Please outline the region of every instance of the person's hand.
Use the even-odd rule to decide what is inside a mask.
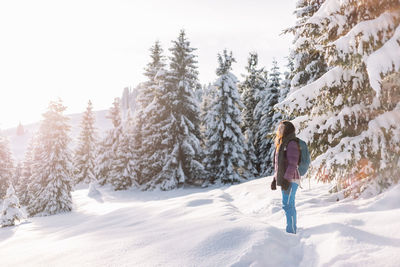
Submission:
[[[274,178],[271,184],[271,190],[276,190],[276,181]]]
[[[281,183],[281,188],[286,191],[287,190],[288,190],[290,186],[290,182],[288,180],[284,179],[283,179]]]

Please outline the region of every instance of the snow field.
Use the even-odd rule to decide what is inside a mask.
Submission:
[[[115,192],[110,188],[100,188],[101,194],[93,198],[87,197],[88,189],[80,189],[73,192],[74,212],[46,217],[31,218],[17,226],[0,229],[0,252],[1,266],[305,266],[397,266],[400,261],[400,235],[398,228],[400,217],[400,185],[376,197],[368,199],[336,201],[336,196],[326,193],[330,185],[312,184],[309,190],[307,181],[297,193],[298,235],[285,234],[285,218],[281,206],[280,190],[271,191],[269,187],[270,177],[228,187],[197,189],[182,189],[166,192],[144,192],[133,190]]]

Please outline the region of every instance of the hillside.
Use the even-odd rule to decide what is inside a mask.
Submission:
[[[10,147],[14,157],[17,160],[22,160],[24,156],[25,151],[33,135],[38,129],[40,125],[40,121],[32,124],[24,125],[25,134],[20,136],[16,135],[16,127],[8,129],[0,132],[9,138],[10,142]],[[94,111],[96,121],[95,125],[99,131],[100,134],[106,130],[106,129],[111,128],[111,122],[106,118],[107,114],[107,110]],[[77,113],[75,114],[66,115],[70,118],[71,132],[71,136],[73,139],[77,137],[81,128],[79,127],[83,113]]]
[[[101,196],[89,199],[87,189],[80,189],[73,192],[74,209],[71,213],[52,216],[31,218],[17,226],[0,229],[0,257],[2,266],[278,266],[397,266],[400,261],[400,234],[398,228],[400,217],[400,185],[385,193],[369,199],[335,201],[337,196],[326,193],[330,185],[312,184],[309,190],[307,181],[297,193],[297,204],[299,232],[296,236],[284,232],[284,213],[281,208],[279,191],[269,191],[271,176],[237,185],[218,188],[214,187],[203,189],[182,189],[166,192],[143,192],[133,189],[122,192],[115,192],[106,188],[101,188]]]

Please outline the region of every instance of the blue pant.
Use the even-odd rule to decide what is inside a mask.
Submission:
[[[287,221],[286,232],[295,234],[297,230],[297,226],[296,225],[297,221],[296,217],[295,200],[295,195],[299,184],[291,182],[288,190],[282,190],[282,200],[283,208],[285,212]]]

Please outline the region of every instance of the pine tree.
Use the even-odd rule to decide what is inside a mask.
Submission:
[[[202,151],[203,166],[204,164],[205,154],[206,154],[205,150],[206,146],[204,137],[206,133],[207,122],[206,121],[208,111],[210,107],[211,103],[215,96],[216,89],[210,82],[208,85],[204,85],[201,99],[200,108],[200,132],[202,137],[201,140],[201,145],[203,152]],[[209,179],[206,178],[207,182]],[[206,172],[207,174],[207,170],[205,170]]]
[[[202,97],[202,101],[200,106],[201,118],[201,129],[202,135],[204,135],[206,130],[205,128],[206,126],[206,119],[209,108],[213,98],[215,97],[215,92],[216,90],[212,84],[211,83],[206,86],[204,86]]]
[[[89,100],[87,108],[82,118],[81,125],[80,124],[81,130],[80,135],[78,139],[78,144],[75,152],[74,159],[74,172],[75,184],[83,182],[88,183],[96,181],[95,171],[96,145],[96,134],[94,125],[95,121],[94,115],[92,109],[92,104],[90,100]]]
[[[293,76],[291,82],[291,91],[294,91],[320,78],[327,70],[327,65],[324,58],[324,50],[319,45],[317,41],[318,37],[318,32],[312,24],[308,23],[308,21],[318,10],[325,0],[297,0],[295,14],[297,18],[296,25],[284,31],[286,33],[290,33],[294,35],[293,46],[290,56],[293,58],[293,69],[294,67]]]
[[[30,188],[32,191],[32,197],[28,207],[28,211],[31,216],[38,215],[52,215],[61,212],[66,212],[71,211],[72,207],[71,188],[72,190],[72,175],[73,171],[72,166],[71,153],[69,149],[70,138],[68,135],[70,128],[67,122],[68,118],[63,113],[66,109],[61,100],[54,102],[50,102],[48,109],[43,115],[44,119],[40,126],[34,153],[34,160],[31,179],[34,184]]]
[[[280,96],[278,102],[282,102],[287,96],[289,94],[291,86],[291,82],[293,78],[294,72],[294,66],[293,59],[291,55],[287,56],[289,57],[286,57],[288,61],[287,60],[286,70],[283,75],[284,75],[284,79],[281,83]],[[284,118],[287,119],[289,118]]]
[[[200,125],[201,137],[202,135],[201,142],[202,152],[203,166],[206,166],[206,138],[205,138],[207,127],[207,115],[209,111],[210,106],[215,96],[216,88],[212,85],[214,84],[209,83],[208,85],[204,85],[202,95],[202,101],[200,105],[200,118],[201,122]],[[203,185],[203,186],[207,186],[210,182],[210,174],[209,174],[207,169],[205,167],[205,175],[204,173],[205,181]]]
[[[133,137],[134,141],[133,146],[134,152],[135,150],[136,165],[134,170],[136,182],[141,185],[146,184],[160,171],[153,168],[150,162],[149,164],[151,154],[156,153],[156,151],[147,145],[147,141],[152,139],[154,134],[155,134],[161,130],[159,129],[148,130],[154,126],[154,120],[158,120],[152,117],[160,117],[159,111],[154,111],[148,106],[153,103],[159,84],[159,80],[165,71],[165,59],[163,55],[163,50],[159,42],[157,40],[154,45],[150,49],[150,61],[146,66],[144,75],[148,78],[139,92],[137,99],[137,109],[134,122]],[[153,107],[157,109],[163,107]]]
[[[170,135],[168,129],[172,128],[170,124],[175,123],[171,118],[171,115],[168,111],[168,106],[163,92],[164,86],[163,79],[161,76],[159,90],[155,91],[156,95],[153,101],[148,108],[148,113],[149,122],[144,129],[144,133],[146,137],[143,141],[143,147],[146,152],[145,155],[148,165],[144,168],[143,173],[144,177],[147,177],[146,183],[144,184],[143,189],[150,189],[159,188],[162,190],[168,190],[176,188],[178,184],[175,176],[171,174],[173,170],[169,164],[170,150],[174,143],[174,137]]]
[[[169,148],[173,146],[174,138],[170,135],[169,130],[174,122],[171,118],[170,108],[166,91],[166,71],[161,49],[152,50],[151,53],[157,53],[160,55],[151,55],[152,60],[148,66],[148,72],[155,75],[148,75],[148,83],[151,87],[153,98],[151,102],[144,108],[144,115],[146,123],[143,124],[142,131],[142,141],[141,145],[142,153],[142,157],[145,163],[141,169],[142,178],[139,180],[143,190],[146,190],[158,188],[162,190],[169,190],[177,187],[177,182],[174,176],[169,174],[168,156],[169,152]]]
[[[18,184],[16,188],[17,194],[21,205],[26,206],[27,206],[31,198],[31,192],[30,188],[32,180],[31,178],[34,160],[34,147],[36,146],[35,141],[36,143],[36,136],[33,136],[30,141],[26,150],[22,164],[21,177],[20,181],[21,180]]]
[[[0,136],[0,199],[4,197],[9,183],[10,182],[13,175],[14,167],[14,163],[9,146],[9,142],[7,138]]]
[[[203,100],[203,96],[204,90],[206,86],[206,85],[201,86],[199,83],[198,85],[195,89],[194,95],[198,105],[200,106]]]
[[[102,140],[98,143],[96,151],[96,158],[95,163],[96,161],[95,170],[95,177],[97,177],[99,185],[104,185],[108,182],[109,174],[111,170],[111,163],[112,157],[111,144],[107,143],[111,140],[111,138],[107,138],[109,134],[109,132],[107,132],[106,136],[104,136]]]
[[[14,188],[12,184],[10,184],[7,190],[7,191],[3,204],[3,206],[0,219],[0,224],[3,227],[11,226],[15,225],[15,220],[21,221],[24,217],[24,215],[20,209],[20,206],[18,198],[14,190]]]
[[[10,181],[14,187],[18,187],[19,185],[19,184],[23,183],[22,178],[22,164],[19,160],[13,170],[13,172],[12,179]]]
[[[279,67],[277,62],[276,59],[273,59],[272,63],[272,67],[269,73],[269,77],[270,85],[271,88],[279,89],[280,88],[281,80],[281,75]]]
[[[336,181],[338,189],[347,188],[345,195],[357,196],[369,186],[376,185],[378,191],[397,181],[398,183],[400,150],[398,143],[400,136],[399,100],[395,96],[400,94],[400,86],[395,84],[389,85],[391,78],[400,73],[400,43],[400,1],[382,0],[377,6],[376,1],[345,1],[339,2],[327,0],[306,23],[307,27],[313,28],[316,35],[313,40],[323,51],[330,68],[317,80],[293,93],[279,106],[289,113],[298,116],[296,120],[303,136],[309,140],[313,164],[310,175],[322,181]]]
[[[164,124],[169,128],[165,129],[172,138],[168,145],[168,153],[163,171],[165,176],[173,182],[169,183],[170,189],[180,185],[189,184],[201,185],[204,181],[204,168],[201,162],[201,152],[200,117],[200,113],[197,101],[195,100],[194,91],[199,85],[197,76],[198,74],[194,52],[194,48],[190,47],[190,43],[187,39],[185,33],[182,29],[177,40],[173,42],[173,46],[170,50],[172,54],[170,58],[170,71],[167,73],[164,99],[167,107],[167,117],[169,123]]]
[[[211,176],[211,182],[234,183],[243,181],[246,177],[241,176],[247,172],[244,168],[245,163],[244,138],[240,128],[241,122],[241,115],[240,108],[243,108],[237,86],[237,78],[230,72],[232,63],[236,60],[232,57],[232,53],[228,54],[225,49],[222,54],[218,55],[219,66],[216,72],[219,77],[214,84],[216,89],[214,98],[210,106],[207,116],[207,128],[206,133],[207,147],[206,166]]]
[[[251,178],[255,178],[259,176],[259,173],[257,169],[257,164],[259,160],[256,155],[256,150],[254,144],[254,139],[253,133],[249,130],[247,130],[244,135],[245,141],[245,154],[246,158],[244,170],[246,170],[245,178],[246,177]]]
[[[242,112],[242,123],[241,127],[242,131],[245,135],[246,151],[246,164],[252,176],[257,177],[260,169],[260,165],[263,160],[260,155],[261,151],[260,142],[256,141],[255,137],[259,129],[259,119],[255,115],[255,109],[260,100],[260,96],[265,92],[268,81],[267,82],[264,76],[265,73],[264,68],[258,68],[258,53],[250,53],[248,60],[248,64],[246,68],[247,73],[244,77],[245,79],[239,86],[241,93],[241,98],[244,105]]]
[[[95,175],[98,180],[100,185],[105,185],[106,183],[110,183],[110,176],[112,169],[113,164],[115,163],[116,157],[117,152],[122,134],[123,129],[122,123],[120,103],[119,98],[115,98],[112,107],[111,107],[107,116],[112,122],[113,128],[107,132],[105,137],[100,143],[97,154],[95,171]]]
[[[253,134],[256,130],[256,123],[254,119],[254,110],[259,100],[258,96],[261,91],[265,90],[266,83],[263,76],[264,68],[258,68],[258,53],[250,53],[248,60],[248,64],[245,69],[246,69],[247,73],[244,77],[244,81],[239,85],[241,92],[242,92],[241,97],[244,107],[242,113],[243,120],[242,121],[242,132],[246,132],[249,128]]]
[[[260,175],[265,176],[273,174],[273,158],[275,149],[273,141],[273,136],[277,125],[281,119],[281,114],[273,108],[277,104],[280,97],[280,72],[275,58],[272,63],[272,67],[269,73],[268,81],[269,81],[267,89],[261,92],[260,97],[261,99],[255,109],[255,116],[257,119],[258,130],[256,134],[256,138],[259,149],[260,169]]]
[[[112,169],[110,173],[110,182],[115,190],[125,190],[132,186],[132,183],[134,179],[134,171],[136,163],[134,159],[133,140],[133,121],[129,111],[125,122],[124,121],[123,130],[119,139],[119,144],[115,154],[115,158],[112,165]]]

